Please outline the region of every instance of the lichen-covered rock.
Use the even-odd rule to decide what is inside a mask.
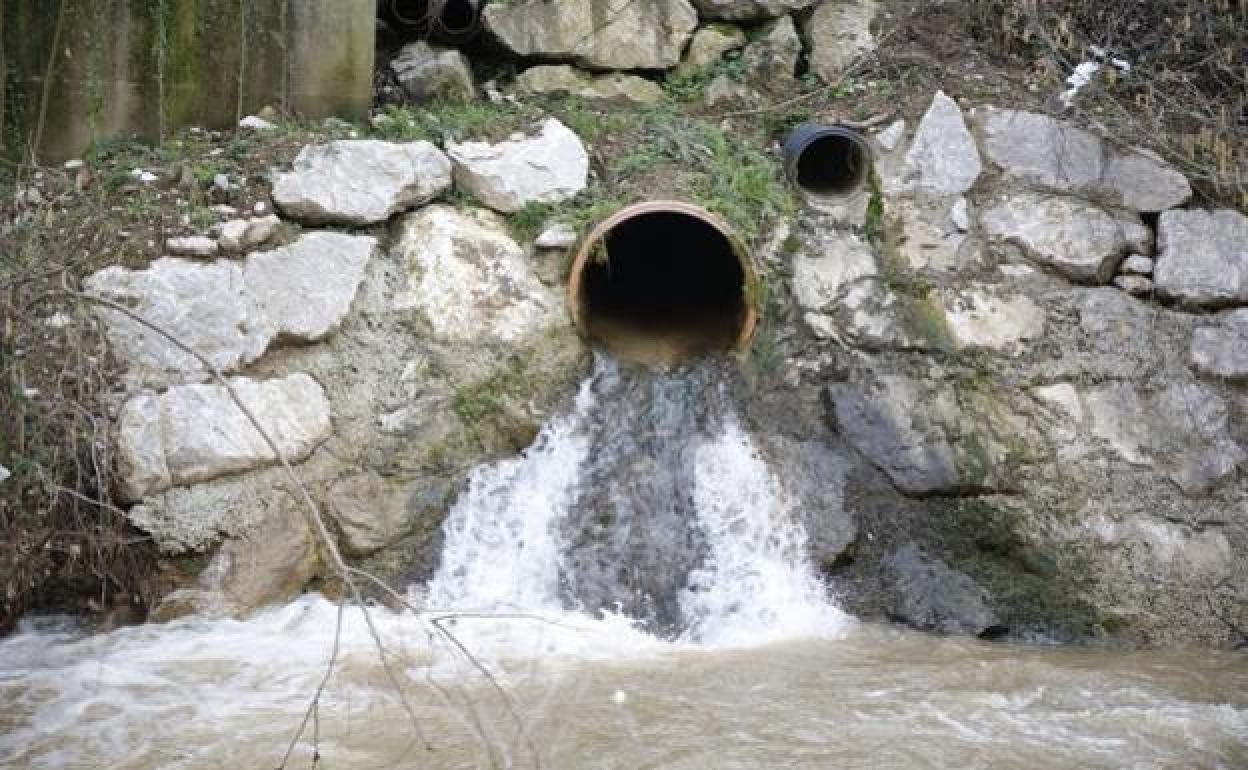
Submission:
[[[351,555],[370,555],[391,545],[408,534],[423,521],[440,518],[451,502],[451,486],[444,480],[436,479],[429,483],[423,480],[415,483],[384,478],[374,472],[363,472],[337,480],[329,491],[329,513],[342,535],[344,550]]]
[[[375,238],[326,232],[308,233],[292,244],[269,252],[254,252],[244,262],[222,261],[207,263],[169,258],[158,260],[142,271],[112,266],[89,277],[83,284],[87,291],[121,303],[207,358],[219,370],[228,374],[259,358],[279,336],[311,342],[323,339],[336,329],[352,303],[376,244]],[[128,382],[156,387],[181,382],[207,380],[210,375],[195,358],[158,333],[116,311],[104,307],[98,311],[113,353],[126,364]]]
[[[476,88],[471,68],[467,59],[459,50],[431,45],[423,40],[407,44],[399,52],[390,65],[400,85],[409,98],[418,103],[434,99],[470,101],[476,98]]]
[[[765,87],[783,84],[793,80],[802,50],[801,40],[791,17],[784,16],[764,25],[755,39],[745,47],[742,57],[745,70],[753,80]]]
[[[748,21],[772,18],[808,8],[820,0],[693,0],[698,10],[704,18],[738,21]]]
[[[1191,345],[1191,364],[1197,370],[1206,374],[1235,381],[1248,380],[1248,308],[1220,313],[1213,324],[1195,329]]]
[[[984,233],[991,238],[1019,247],[1028,258],[1052,268],[1073,281],[1096,284],[1108,284],[1123,256],[1129,253],[1151,251],[1152,233],[1136,215],[1119,212],[1112,213],[1091,204],[1071,198],[1022,191],[1010,196],[992,206],[981,215],[980,222]]]
[[[517,0],[513,2],[487,4],[482,11],[483,26],[505,47],[518,55],[575,60],[579,65],[596,69],[624,70],[643,69],[668,69],[677,65],[685,46],[697,25],[697,13],[687,0],[634,0],[623,4],[609,0]]]
[[[397,213],[424,203],[446,191],[451,186],[451,163],[437,147],[426,141],[396,143],[374,140],[341,140],[304,148],[295,160],[292,171],[276,174],[273,181],[273,201],[285,216],[309,224],[367,225],[382,222]]]
[[[1162,213],[1158,225],[1157,241],[1158,251],[1153,278],[1161,297],[1200,307],[1219,307],[1231,305],[1248,305],[1248,217],[1234,210],[1201,211],[1197,210],[1177,210]]]
[[[870,25],[877,11],[876,0],[853,0],[849,2],[826,2],[818,4],[803,26],[803,35],[810,47],[809,68],[812,73],[826,82],[833,82],[864,54],[875,49],[876,43],[870,31]]]
[[[594,76],[566,65],[539,65],[526,70],[517,77],[516,83],[519,88],[530,93],[562,95],[570,95],[590,100],[632,104],[654,104],[662,98],[663,92],[658,84],[639,76],[616,73]]]
[[[979,131],[984,156],[1010,177],[1047,190],[1090,198],[1106,205],[1146,212],[1159,212],[1182,205],[1191,198],[1192,192],[1189,181],[1175,169],[1146,151],[1135,148],[1121,150],[1110,146],[1094,134],[1041,114],[985,107],[975,110],[972,119]]]
[[[742,48],[747,42],[746,34],[738,27],[728,24],[711,24],[699,29],[694,35],[683,60],[678,69],[679,74],[689,75],[708,70],[720,61],[725,53]]]
[[[982,171],[982,165],[976,144],[967,127],[961,110],[953,99],[938,91],[916,129],[915,136],[898,175],[886,178],[885,187],[891,192],[912,191],[934,195],[961,195],[972,187]]]
[[[588,178],[589,164],[588,155],[579,137],[557,119],[547,118],[536,136],[513,139],[493,144],[485,142],[447,143],[447,152],[454,164],[454,182],[490,208],[507,213],[518,211],[530,203],[555,203],[570,199],[586,188]]]
[[[134,502],[175,485],[187,485],[279,462],[270,448],[225,388],[219,385],[187,385],[174,387],[160,394],[145,390],[124,404],[118,422],[118,453],[123,497]],[[229,381],[242,402],[253,414],[288,462],[300,462],[330,435],[330,406],[321,387],[307,375],[297,374],[277,380],[259,381],[236,377]]]
[[[431,327],[435,338],[453,342],[479,343],[520,343],[564,320],[560,299],[539,281],[530,266],[523,249],[509,235],[505,224],[494,214],[481,210],[462,211],[437,204],[400,219],[394,251],[408,272],[408,288],[398,302],[399,308],[416,310]]]

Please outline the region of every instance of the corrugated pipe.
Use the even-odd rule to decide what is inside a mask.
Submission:
[[[626,206],[597,225],[582,242],[569,275],[567,301],[573,319],[585,335],[620,358],[653,365],[671,364],[701,353],[744,350],[752,338],[757,319],[754,303],[758,281],[749,252],[724,221],[702,208],[685,202],[660,200]]]
[[[407,32],[438,41],[453,44],[466,42],[476,37],[480,29],[481,0],[383,0],[386,18]]]
[[[867,141],[855,131],[839,126],[829,126],[813,123],[806,123],[798,126],[787,136],[783,147],[786,173],[792,183],[807,195],[817,198],[832,198],[856,192],[866,184],[871,165],[871,152]]]

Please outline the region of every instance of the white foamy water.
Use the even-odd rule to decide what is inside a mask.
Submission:
[[[583,427],[586,417],[595,404],[590,379],[580,387],[572,415],[557,418],[544,427],[535,442],[522,456],[482,467],[474,471],[467,490],[451,510],[444,528],[446,537],[441,565],[428,589],[429,606],[440,608],[558,612],[561,608],[557,594],[559,546],[555,526],[572,502],[579,469],[589,448]]]
[[[706,532],[711,552],[709,562],[694,572],[680,602],[690,625],[684,638],[709,646],[745,646],[784,639],[838,636],[851,620],[831,603],[825,586],[817,579],[807,553],[807,537],[791,501],[786,500],[780,485],[737,420],[729,417],[720,434],[701,444],[696,452],[695,499],[700,524]]]

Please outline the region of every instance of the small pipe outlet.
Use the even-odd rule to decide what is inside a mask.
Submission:
[[[796,127],[786,139],[784,146],[785,168],[790,181],[804,193],[815,198],[833,198],[854,193],[865,185],[871,165],[871,153],[868,145],[861,135],[847,128],[807,123]]]
[[[744,349],[751,341],[757,317],[752,301],[758,281],[748,252],[726,223],[700,207],[677,201],[653,201],[626,207],[600,223],[583,241],[570,271],[567,300],[573,319],[584,334],[619,358],[652,365],[671,364],[701,353]]]

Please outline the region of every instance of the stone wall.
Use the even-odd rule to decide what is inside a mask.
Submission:
[[[151,139],[188,124],[221,129],[267,105],[310,117],[362,117],[371,105],[375,18],[373,0],[31,0],[3,6],[3,66],[10,82],[4,100],[4,154],[26,155],[42,122],[37,158],[46,164],[78,155],[94,141],[134,133]],[[41,110],[44,92],[48,95],[46,109]]]

